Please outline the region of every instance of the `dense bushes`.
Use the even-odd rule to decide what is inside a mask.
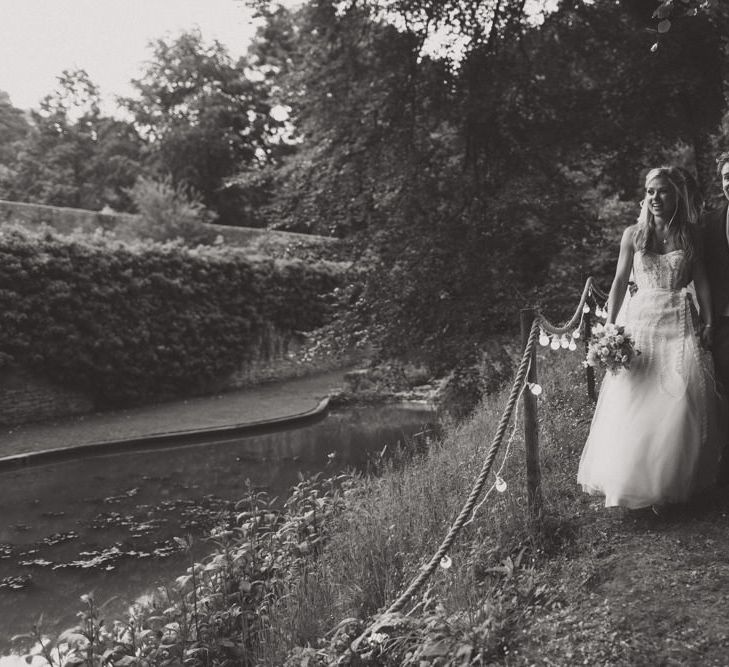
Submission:
[[[271,331],[311,330],[326,322],[329,310],[325,296],[340,284],[340,273],[324,262],[315,265],[267,260],[252,260],[229,250],[201,247],[190,249],[178,244],[124,244],[99,237],[59,237],[14,230],[0,232],[0,363],[36,368],[63,384],[92,392],[102,404],[118,404],[203,390],[210,381],[234,370],[260,348]]]

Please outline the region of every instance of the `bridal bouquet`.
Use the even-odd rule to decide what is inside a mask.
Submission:
[[[609,323],[604,325],[600,324],[595,325],[588,343],[588,350],[585,365],[594,367],[600,366],[614,373],[623,368],[628,369],[633,359],[641,353],[635,348],[634,343],[629,333],[627,333],[624,326]]]

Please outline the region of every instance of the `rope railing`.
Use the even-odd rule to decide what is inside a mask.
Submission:
[[[577,309],[568,322],[561,326],[554,325],[539,311],[522,311],[522,329],[523,349],[521,359],[503,412],[480,471],[473,484],[471,490],[458,515],[451,525],[445,537],[426,565],[422,566],[419,572],[394,602],[351,643],[350,652],[359,653],[361,643],[390,617],[401,612],[407,601],[417,593],[432,575],[448,552],[461,529],[472,520],[474,509],[485,485],[513,414],[514,408],[528,381],[528,376],[535,376],[536,369],[534,364],[537,338],[540,330],[559,337],[573,331],[582,321],[585,305],[589,296],[593,295],[601,299],[606,299],[607,295],[594,285],[593,277],[587,277]],[[585,320],[586,338],[589,338],[590,319]],[[591,377],[594,386],[594,377],[588,373],[588,393],[590,389]],[[525,325],[525,313],[531,323]],[[535,490],[530,488],[530,501]],[[525,410],[525,423],[527,415]]]
[[[507,403],[481,469],[461,510],[442,542],[429,561],[403,592],[380,617],[378,621],[400,612],[407,601],[422,587],[439,565],[442,559],[447,553],[461,529],[468,521],[487,480],[512,415],[513,410],[526,378],[539,330],[539,322],[534,318],[529,334]],[[351,650],[356,652],[361,641],[375,629],[379,622],[374,622],[351,644]]]
[[[553,325],[544,315],[537,311],[537,318],[542,329],[551,334],[556,335],[562,335],[573,331],[581,320],[583,314],[583,309],[591,293],[596,293],[596,289],[592,277],[588,277],[582,292],[579,303],[572,318],[562,326]]]

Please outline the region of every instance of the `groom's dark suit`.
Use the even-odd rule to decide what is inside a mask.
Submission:
[[[713,320],[715,329],[713,351],[718,374],[726,390],[729,390],[729,317],[722,317],[725,312],[729,312],[729,240],[727,236],[727,211],[729,201],[719,208],[704,214],[702,220],[703,228],[704,260],[711,293]]]
[[[714,328],[712,350],[717,374],[725,393],[729,395],[729,315],[729,243],[727,232],[727,212],[729,202],[725,202],[722,206],[702,216],[704,255],[704,259],[711,295]],[[720,482],[729,483],[729,443],[725,443]]]

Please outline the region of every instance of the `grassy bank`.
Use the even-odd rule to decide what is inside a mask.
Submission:
[[[425,453],[401,452],[380,465],[380,475],[367,478],[346,475],[302,481],[282,511],[273,510],[260,495],[242,500],[236,523],[216,531],[217,551],[204,562],[197,563],[127,619],[99,626],[100,612],[86,599],[86,628],[62,639],[78,663],[125,665],[324,665],[335,664],[420,665],[723,664],[729,648],[729,628],[723,611],[729,597],[729,540],[725,526],[729,504],[723,494],[713,494],[663,517],[601,508],[600,500],[587,498],[576,486],[575,473],[591,416],[579,354],[540,350],[540,421],[545,512],[541,530],[530,530],[526,520],[523,450],[520,429],[516,429],[505,461],[496,460],[507,489],[491,494],[459,536],[449,558],[402,615],[385,620],[363,644],[358,657],[347,653],[351,642],[397,595],[435,550],[466,496],[478,471],[506,399],[506,393],[488,395],[471,419],[446,428],[444,438]]]

